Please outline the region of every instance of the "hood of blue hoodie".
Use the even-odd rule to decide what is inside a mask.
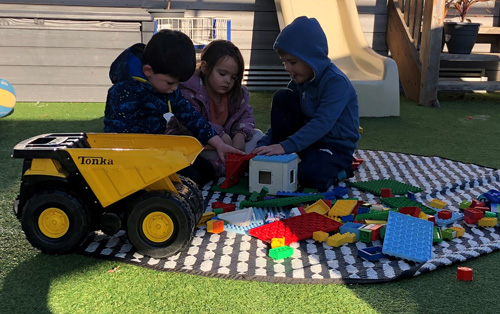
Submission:
[[[278,48],[298,58],[308,64],[313,70],[315,75],[311,81],[320,75],[332,63],[328,55],[328,45],[326,36],[317,19],[313,18],[309,18],[305,16],[302,16],[297,18],[290,24],[286,26],[278,36],[273,46],[274,50]]]
[[[113,84],[120,82],[126,81],[137,80],[143,82],[147,82],[147,79],[143,72],[142,67],[142,58],[145,47],[146,44],[138,43],[123,51],[116,59],[112,64],[110,68],[109,76]]]

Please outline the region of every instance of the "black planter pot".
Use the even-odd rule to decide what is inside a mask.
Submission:
[[[475,44],[479,29],[481,24],[477,23],[459,22],[445,22],[443,31],[444,33],[444,40],[448,49],[448,53],[461,54],[470,54]]]

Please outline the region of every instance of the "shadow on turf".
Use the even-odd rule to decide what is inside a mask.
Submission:
[[[71,277],[75,273],[82,273],[86,270],[101,262],[95,259],[87,258],[75,254],[61,255],[57,256],[40,253],[32,258],[21,263],[7,274],[3,282],[0,295],[0,303],[2,306],[0,312],[5,313],[29,313],[48,314],[53,312],[48,306],[50,290],[53,281],[66,276]],[[78,295],[75,295],[73,302],[78,303]],[[71,308],[66,311],[71,312]]]

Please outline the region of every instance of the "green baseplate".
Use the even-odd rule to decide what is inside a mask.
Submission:
[[[391,189],[393,195],[401,195],[406,194],[409,192],[417,193],[422,191],[421,187],[412,186],[412,185],[389,179],[382,179],[380,180],[365,181],[355,182],[349,182],[349,186],[354,187],[360,190],[367,191],[375,195],[381,196],[381,189],[386,188]]]

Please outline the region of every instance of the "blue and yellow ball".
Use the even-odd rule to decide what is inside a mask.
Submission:
[[[14,110],[14,106],[16,102],[16,95],[14,89],[11,84],[7,81],[3,79],[0,78],[0,118],[10,115]]]

